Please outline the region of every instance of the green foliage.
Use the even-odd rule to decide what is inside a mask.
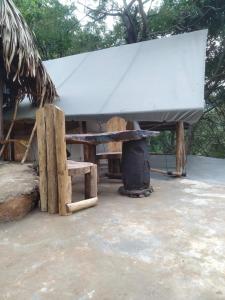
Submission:
[[[175,152],[175,132],[173,131],[162,131],[159,135],[153,139],[151,139],[150,146],[150,151],[153,152],[164,154],[174,154]]]
[[[103,25],[94,27],[89,24],[82,27],[75,14],[77,9],[72,5],[63,5],[57,0],[15,0],[15,3],[22,13],[31,29],[35,34],[38,46],[43,59],[50,59],[98,49],[106,47],[103,41],[105,26]]]
[[[16,0],[15,3],[22,13],[31,29],[35,34],[40,51],[44,59],[57,57],[70,54],[71,49],[73,44],[74,33],[79,27],[78,21],[73,14],[73,7],[65,6],[61,4],[56,0]]]
[[[148,19],[148,23],[151,30],[151,37],[156,37],[193,31],[208,28],[208,39],[206,65],[205,92],[206,108],[203,116],[200,122],[194,127],[194,131],[192,135],[192,153],[198,154],[202,154],[210,156],[225,157],[225,145],[223,135],[225,120],[225,32],[225,0],[192,0],[188,1],[182,0],[178,1],[172,0],[165,0],[157,13],[153,16],[149,15]]]
[[[193,154],[209,156],[223,158],[225,158],[225,134],[224,136],[225,128],[224,115],[220,115],[216,110],[213,110],[208,113],[204,115],[204,116],[195,127],[194,134],[194,139],[192,145],[192,152]]]

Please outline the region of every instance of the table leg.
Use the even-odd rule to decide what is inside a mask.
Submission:
[[[119,191],[122,195],[126,195],[132,197],[142,197],[151,195],[152,189],[150,186],[150,167],[149,156],[146,142],[145,138],[141,140],[124,142],[122,152],[122,177],[124,186],[120,187]]]
[[[92,163],[96,164],[97,160],[96,153],[96,145],[90,144],[84,144],[84,161],[88,162],[92,162]]]
[[[84,144],[84,161],[93,163],[98,165],[96,153],[96,145],[92,144]],[[85,176],[85,187],[87,184],[87,186],[89,185],[89,181],[88,176]],[[97,180],[99,183],[100,177],[99,179],[100,175],[99,170],[97,170]]]

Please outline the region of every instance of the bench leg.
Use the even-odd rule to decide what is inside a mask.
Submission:
[[[91,168],[90,173],[86,174],[85,177],[85,199],[87,199],[97,197],[97,177],[98,179],[97,170],[97,165],[93,165]]]

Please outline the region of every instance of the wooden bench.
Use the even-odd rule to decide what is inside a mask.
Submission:
[[[97,153],[96,155],[98,164],[100,160],[107,160],[108,162],[108,171],[107,176],[112,179],[115,178],[116,178],[120,179],[122,175],[121,174],[121,164],[122,152],[106,152],[102,153]]]
[[[85,200],[82,200],[78,202],[71,203],[67,203],[66,205],[69,212],[73,212],[89,207],[96,205],[98,200],[97,195],[97,165],[92,163],[86,162],[80,162],[69,160],[67,161],[68,175],[70,176],[71,180],[71,189],[72,187],[72,177],[82,175],[86,176],[85,177]],[[72,190],[71,192],[71,197],[72,195]]]
[[[97,203],[97,165],[93,163],[83,162],[67,161],[65,134],[65,117],[63,111],[53,105],[49,104],[38,110],[36,115],[37,125],[37,136],[39,160],[40,186],[40,205],[41,211],[46,211],[53,214],[58,213],[63,216],[69,215],[73,212],[77,211],[81,209],[93,206]],[[78,175],[85,175],[85,198],[87,199],[78,202],[72,203],[72,177]]]

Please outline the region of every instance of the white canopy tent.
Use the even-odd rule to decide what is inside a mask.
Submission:
[[[206,48],[207,29],[165,38],[127,45],[51,60],[44,62],[47,70],[56,86],[60,98],[56,103],[65,113],[68,119],[77,120],[83,120],[96,119],[103,120],[116,115],[139,121],[164,122],[172,122],[183,121],[191,124],[196,122],[202,114],[204,107],[205,52]],[[35,111],[27,99],[20,106],[17,119],[33,119]]]

